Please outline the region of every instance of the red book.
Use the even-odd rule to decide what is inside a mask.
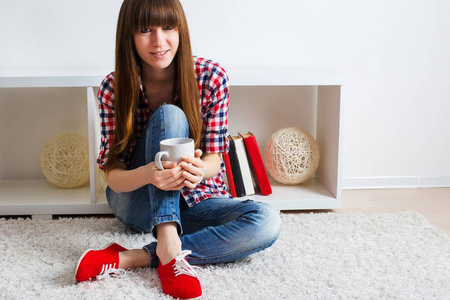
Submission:
[[[234,180],[229,155],[228,153],[223,153],[223,159],[225,164],[227,179],[228,179],[229,191],[233,198],[237,197]]]
[[[272,193],[271,185],[270,184],[267,173],[264,166],[262,158],[255,136],[250,132],[246,133],[248,134],[244,134],[238,133],[244,140],[245,146],[247,151],[247,155],[249,158],[251,167],[252,167],[255,179],[255,183],[256,183],[260,190],[262,195],[268,195]]]

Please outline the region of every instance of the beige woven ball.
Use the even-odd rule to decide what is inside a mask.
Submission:
[[[319,165],[320,155],[320,151],[317,143],[311,135],[302,129],[294,127],[288,127],[280,130],[274,133],[266,144],[264,151],[264,155],[267,169],[270,175],[276,180],[281,183],[291,185],[298,184],[307,180],[313,175]]]
[[[86,183],[89,179],[89,165],[88,142],[87,138],[77,133],[73,133],[69,132],[60,134],[52,138],[47,141],[41,154],[41,168],[44,175],[51,183],[57,186],[65,188],[73,188],[78,187]]]

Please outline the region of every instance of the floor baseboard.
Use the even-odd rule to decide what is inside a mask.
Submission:
[[[388,176],[384,177],[344,177],[342,184],[342,189],[379,189],[402,188],[431,188],[450,187],[450,176],[426,176],[422,177],[416,176]]]

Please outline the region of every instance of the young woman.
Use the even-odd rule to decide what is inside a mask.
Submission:
[[[107,76],[102,83],[98,93],[100,104],[101,130],[101,147],[98,162],[100,168],[105,171],[108,185],[106,193],[108,202],[116,217],[128,227],[138,232],[152,233],[157,240],[139,249],[129,250],[115,243],[101,250],[88,250],[81,257],[75,270],[76,281],[84,281],[136,267],[157,267],[163,291],[172,297],[183,299],[200,297],[202,293],[197,275],[191,265],[234,261],[266,248],[273,244],[278,236],[281,225],[279,214],[266,204],[252,201],[240,201],[230,198],[223,180],[225,171],[221,153],[228,150],[228,136],[227,125],[229,98],[228,76],[216,62],[192,56],[188,27],[183,9],[178,0],[125,0],[122,5],[117,26],[115,71]],[[153,161],[161,140],[175,137],[189,137],[194,139],[196,147],[195,157],[185,157],[181,163],[163,162],[164,170],[157,169]]]

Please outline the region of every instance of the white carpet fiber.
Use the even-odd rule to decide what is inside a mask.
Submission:
[[[421,215],[410,211],[398,214],[317,214],[283,215],[283,229],[278,240],[271,248],[234,263],[207,266],[203,266],[199,273],[205,299],[417,299],[450,299],[450,236],[432,225]],[[38,220],[0,220],[0,299],[168,299],[162,293],[156,269],[146,268],[130,270],[123,277],[78,284],[73,284],[73,269],[80,255],[88,248],[98,248],[115,240],[127,248],[140,248],[154,239],[150,235],[134,234],[127,230],[115,219],[89,219],[66,219],[50,221]]]

